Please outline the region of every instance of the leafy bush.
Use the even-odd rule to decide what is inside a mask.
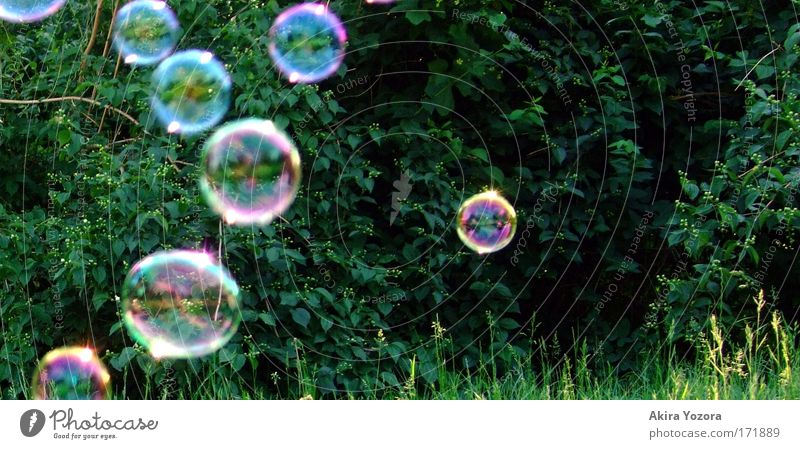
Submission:
[[[95,29],[95,5],[72,1],[55,17],[35,25],[0,24],[0,145],[2,149],[0,217],[0,316],[3,320],[0,379],[4,397],[22,397],[37,358],[55,345],[91,342],[111,366],[121,396],[167,397],[213,378],[238,378],[253,391],[379,392],[415,374],[423,385],[438,382],[442,370],[470,370],[488,363],[501,372],[540,348],[531,342],[544,339],[555,361],[585,340],[596,364],[638,370],[640,354],[672,344],[690,350],[713,312],[734,333],[738,319],[754,313],[749,298],[764,288],[772,306],[796,319],[798,278],[793,263],[797,249],[798,113],[796,64],[800,34],[791,8],[706,1],[695,9],[677,0],[641,4],[619,0],[593,1],[590,12],[573,3],[459,0],[451,3],[404,0],[393,7],[368,6],[359,0],[335,1],[331,6],[345,21],[349,37],[346,62],[333,78],[311,86],[287,84],[266,56],[267,33],[273,17],[292,2],[184,1],[174,5],[184,29],[179,48],[208,48],[226,63],[234,82],[234,101],[228,117],[268,117],[290,133],[303,154],[304,182],[293,208],[267,227],[227,227],[205,206],[197,188],[199,150],[205,136],[182,139],[167,135],[154,121],[148,103],[150,69],[122,66],[106,40],[115,2],[105,2]],[[200,360],[156,363],[131,341],[120,323],[119,288],[130,265],[151,252],[168,248],[204,248],[218,253],[243,288],[242,329],[219,354]],[[489,188],[500,190],[516,205],[520,223],[516,239],[506,250],[481,258],[463,248],[452,229],[455,213],[465,197]],[[234,387],[209,394],[243,397],[250,393]],[[441,367],[442,343],[450,355]]]

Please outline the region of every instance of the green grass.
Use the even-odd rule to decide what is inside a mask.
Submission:
[[[438,381],[432,388],[420,382],[416,359],[410,360],[411,373],[401,386],[385,391],[342,396],[354,399],[669,399],[800,399],[800,359],[797,345],[798,331],[796,326],[787,326],[777,312],[763,318],[764,303],[763,295],[755,300],[757,314],[752,321],[744,325],[743,339],[738,345],[725,340],[726,331],[719,326],[714,315],[709,321],[706,337],[699,340],[694,352],[695,358],[691,363],[681,359],[674,347],[658,348],[638,364],[642,370],[621,375],[609,364],[605,369],[590,369],[591,359],[585,344],[579,347],[571,357],[564,357],[557,363],[547,363],[543,350],[531,350],[529,354],[540,354],[540,360],[531,355],[519,361],[518,368],[499,376],[492,364],[482,364],[472,373],[447,368],[448,339],[445,330],[434,324],[434,337],[439,357]],[[253,389],[212,373],[207,380],[191,390],[191,394],[177,397],[194,399],[237,397],[263,399],[316,399],[326,397],[314,387],[313,374],[299,352],[292,378],[288,379],[272,376],[276,387],[283,381],[297,393],[285,397]],[[545,348],[541,341],[538,348]]]
[[[716,399],[800,399],[800,361],[797,344],[799,334],[796,325],[787,326],[778,313],[771,314],[768,321],[761,320],[765,304],[762,293],[756,300],[757,314],[752,323],[744,324],[744,343],[736,345],[725,341],[726,332],[718,326],[716,317],[712,315],[709,321],[708,336],[699,341],[694,362],[680,361],[674,348],[655,350],[638,365],[644,367],[637,372],[620,375],[609,365],[606,369],[592,370],[585,345],[579,348],[574,357],[564,359],[556,366],[551,366],[528,359],[519,368],[499,378],[490,366],[483,366],[476,373],[455,373],[443,371],[436,388],[419,396],[410,382],[393,396],[400,398],[453,399]],[[536,366],[547,366],[537,372]]]
[[[699,339],[692,353],[695,360],[685,361],[674,347],[653,348],[638,364],[640,371],[621,374],[609,364],[600,369],[593,361],[585,344],[576,347],[573,354],[550,363],[544,342],[533,344],[527,356],[518,360],[517,368],[500,375],[492,363],[484,363],[471,373],[454,369],[448,352],[449,342],[446,330],[434,322],[433,335],[439,361],[436,382],[432,385],[421,380],[416,359],[409,360],[410,374],[397,386],[383,391],[336,395],[343,399],[800,399],[800,360],[797,343],[799,334],[797,324],[787,325],[778,313],[762,316],[766,304],[762,295],[755,299],[756,317],[739,327],[743,331],[738,343],[726,341],[727,331],[719,326],[715,316],[711,316],[705,336]],[[299,349],[291,373],[270,375],[271,385],[248,386],[241,376],[230,376],[225,363],[217,363],[213,369],[208,365],[197,364],[197,370],[172,371],[166,378],[156,381],[154,377],[139,374],[134,386],[134,377],[127,369],[118,377],[124,383],[117,386],[118,398],[131,396],[155,399],[330,399],[315,387],[315,371],[306,364],[303,352]],[[259,368],[259,354],[247,354],[253,378]]]

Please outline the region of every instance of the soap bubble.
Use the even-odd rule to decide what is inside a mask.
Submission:
[[[467,247],[480,254],[495,252],[503,248],[509,244],[515,234],[517,223],[516,213],[512,205],[495,191],[488,191],[471,197],[461,205],[457,215],[457,232],[459,237]]]
[[[245,119],[229,123],[219,128],[204,145],[203,166],[204,173],[200,181],[200,187],[209,205],[230,224],[265,224],[286,210],[295,199],[301,175],[300,157],[297,149],[288,136],[268,120]]]
[[[227,270],[216,262],[208,253],[184,250],[155,253],[139,261],[129,272],[123,285],[123,320],[133,339],[148,349],[154,358],[189,358],[210,354],[225,345],[235,333],[241,318],[239,307],[239,288]]]
[[[35,372],[32,385],[33,397],[38,400],[47,399],[73,400],[82,399],[105,399],[109,397],[110,383],[110,377],[107,370],[91,348],[84,347],[65,347],[49,351],[40,362]]]
[[[276,18],[269,32],[270,41],[269,48],[270,55],[281,72],[293,83],[313,83],[329,77],[338,69],[344,57],[344,48],[346,40],[346,32],[340,20],[334,14],[330,13],[325,5],[316,3],[303,3],[287,9]]]
[[[179,23],[174,13],[164,1],[150,0],[134,0],[119,9],[114,26],[114,44],[127,64],[146,65],[155,63],[168,56],[174,49],[178,39]]]
[[[170,133],[194,134],[212,127],[218,123],[226,113],[230,103],[232,82],[223,64],[208,51],[196,50],[189,50],[176,53],[160,63],[152,75],[155,92],[152,101],[155,115]]]
[[[19,23],[25,23],[39,21],[55,13],[65,4],[66,0],[0,0],[0,20]]]

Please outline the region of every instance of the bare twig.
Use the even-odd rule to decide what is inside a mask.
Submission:
[[[117,13],[119,6],[120,0],[116,0],[114,4],[111,20],[109,24],[109,29],[106,38],[103,51],[103,57],[107,57],[109,53],[112,40],[112,34]]]
[[[750,74],[756,69],[758,65],[762,62],[768,57],[776,52],[782,48],[781,46],[778,46],[765,55],[760,59],[756,63],[746,74],[734,90],[734,91],[738,90],[739,86],[740,88],[746,79],[747,80]]]
[[[112,35],[113,31],[120,0],[116,0],[113,8],[112,17],[109,26],[103,50],[103,62],[102,66],[98,70],[98,76],[101,76],[104,70],[110,50],[111,45],[112,41]],[[92,92],[90,96],[92,99],[96,99],[97,87],[93,85]]]
[[[121,55],[118,55],[112,79],[116,79],[118,74],[119,69],[122,59]],[[102,131],[103,124],[108,110],[104,110],[102,115],[100,121],[98,128],[98,132]],[[95,88],[93,88],[92,98],[95,98]]]
[[[750,168],[746,171],[738,175],[738,178],[743,178],[747,175],[751,173],[758,168],[763,166],[766,163],[778,157],[783,155],[787,150],[783,150],[771,156]]]
[[[105,105],[98,101],[93,99],[75,96],[63,96],[65,97],[60,97],[32,100],[17,100],[0,98],[0,104],[23,105],[30,105],[52,103],[68,101],[88,103],[95,106],[99,106],[111,111],[125,118],[135,125],[140,125],[140,122],[124,111],[110,105]],[[150,134],[145,130],[145,134]]]
[[[96,41],[98,31],[99,27],[102,10],[103,0],[98,0],[95,15],[92,31],[86,48],[84,52],[84,57],[81,63],[80,68],[81,74],[84,70],[86,65],[87,59]]]

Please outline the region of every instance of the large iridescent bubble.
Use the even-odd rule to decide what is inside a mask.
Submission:
[[[40,362],[35,372],[31,390],[35,399],[58,399],[65,400],[88,399],[108,399],[110,388],[110,377],[108,371],[92,349],[85,347],[65,347],[49,351]]]
[[[137,65],[146,65],[156,63],[169,55],[174,49],[177,42],[179,30],[179,23],[173,11],[167,6],[166,2],[158,0],[134,0],[119,9],[114,26],[114,44],[126,63]]]
[[[497,251],[508,245],[515,234],[517,223],[516,213],[512,205],[504,198],[495,191],[488,191],[471,197],[461,205],[457,215],[457,232],[459,237],[467,247],[480,254],[484,254]]]
[[[275,20],[269,32],[270,41],[269,52],[272,59],[281,72],[293,83],[313,83],[329,77],[339,68],[344,57],[344,49],[347,37],[344,27],[338,17],[329,12],[326,5],[317,3],[303,3],[285,10]]]
[[[0,20],[18,23],[25,23],[39,21],[55,13],[65,4],[66,0],[0,0]]]
[[[230,103],[232,82],[223,64],[208,51],[196,50],[189,50],[176,53],[160,63],[152,75],[154,90],[152,102],[154,112],[159,121],[166,127],[169,133],[194,134],[214,126],[225,116]]]
[[[184,250],[155,253],[139,261],[129,272],[123,285],[123,320],[131,336],[150,351],[154,358],[189,358],[210,354],[225,345],[235,333],[241,318],[239,306],[239,288],[227,270],[216,262],[208,253]]]
[[[200,181],[200,187],[209,205],[230,224],[265,224],[286,210],[295,199],[301,175],[301,168],[299,152],[288,136],[277,129],[271,120],[245,119],[227,124],[216,131],[204,146],[203,163],[204,173]]]

